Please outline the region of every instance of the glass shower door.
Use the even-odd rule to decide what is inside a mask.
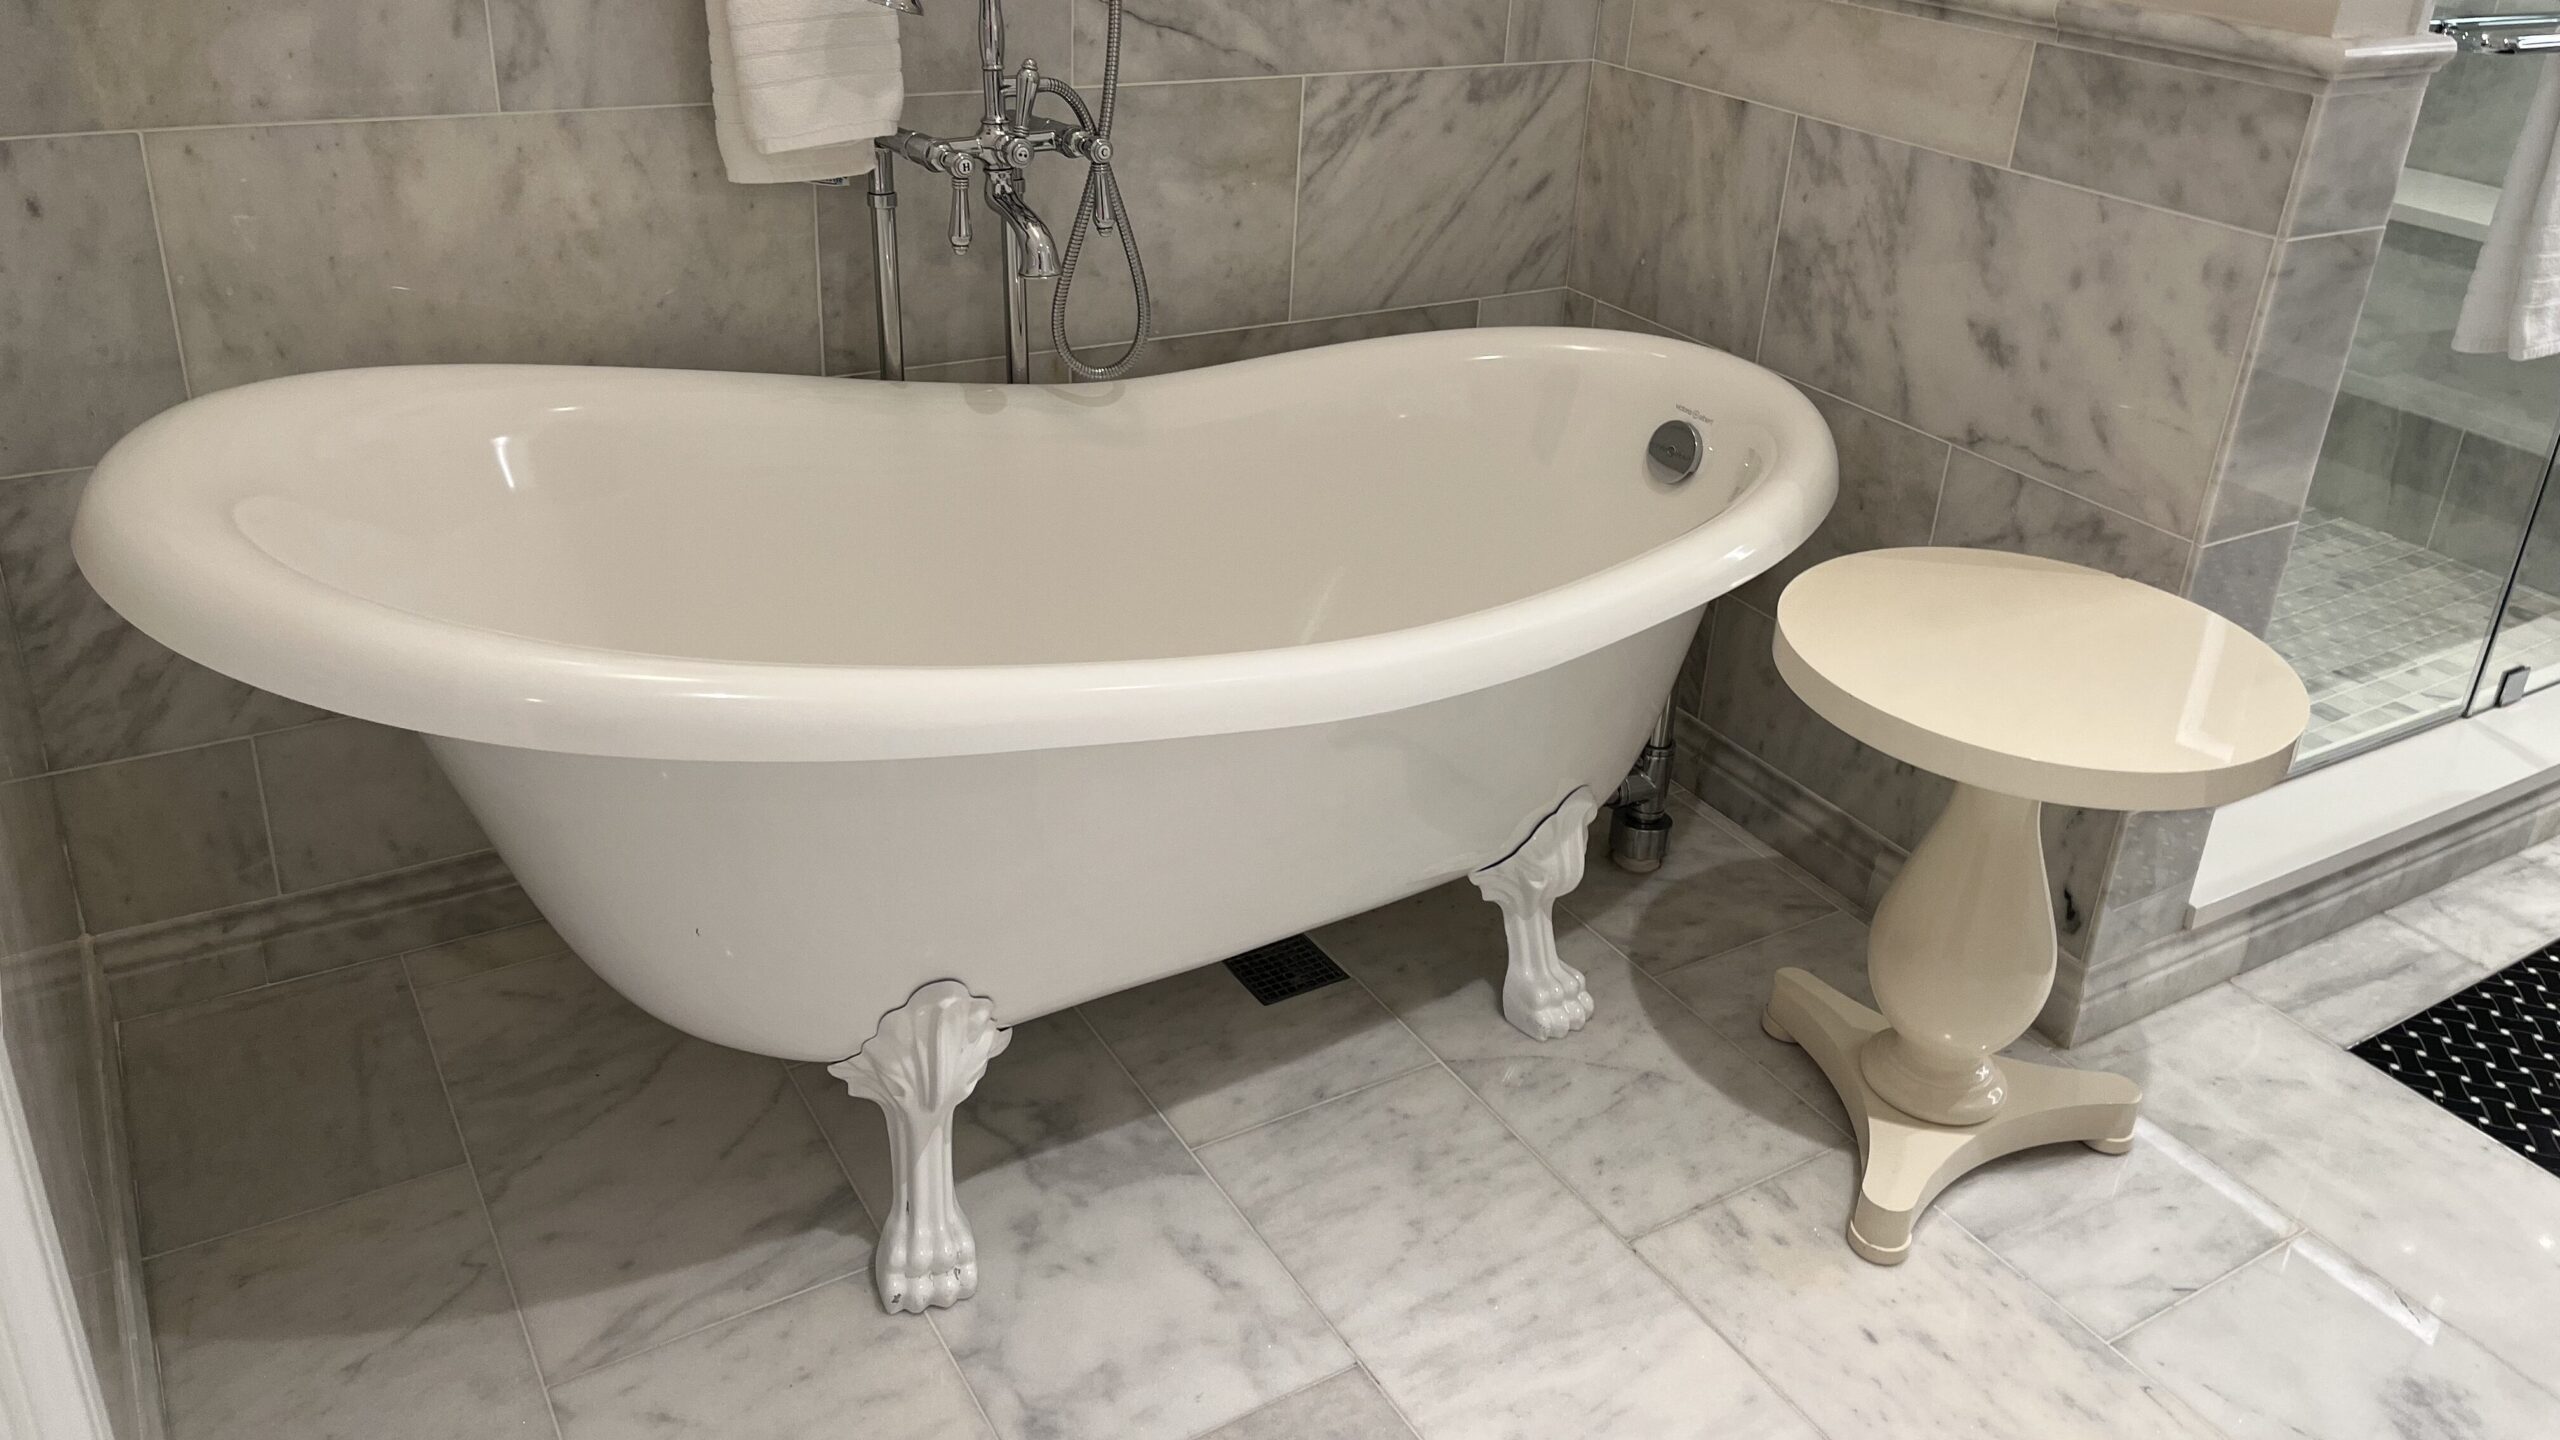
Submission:
[[[2462,53],[2431,82],[2267,636],[2306,679],[2314,716],[2296,767],[2324,764],[2468,712],[2485,664],[2493,690],[2508,645],[2556,642],[2541,674],[2560,681],[2560,533],[2533,548],[2537,583],[2511,591],[2560,428],[2560,356],[2524,362],[2453,351],[2450,339],[2542,67],[2560,61],[2529,55]],[[2503,7],[2475,2],[2442,5],[2440,14],[2490,13]],[[2560,512],[2540,528],[2560,529]]]

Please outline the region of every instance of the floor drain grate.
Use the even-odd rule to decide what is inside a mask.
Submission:
[[[1299,934],[1246,952],[1223,962],[1232,974],[1262,1005],[1269,1005],[1349,978],[1307,935]]]
[[[2354,1053],[2551,1173],[2560,1176],[2560,944],[2556,944],[2353,1047]]]

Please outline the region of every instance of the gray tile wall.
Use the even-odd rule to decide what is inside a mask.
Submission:
[[[118,1007],[136,1014],[379,956],[522,914],[478,831],[412,738],[256,691],[180,659],[124,624],[77,575],[66,539],[86,471],[121,433],[188,395],[321,367],[479,360],[684,366],[845,375],[876,371],[867,218],[859,193],[822,187],[729,185],[711,142],[700,0],[635,0],[602,17],[587,0],[106,0],[82,7],[0,7],[0,619],[0,780],[37,777],[59,798],[79,926],[106,936]],[[1428,0],[1393,7],[1339,0],[1174,0],[1129,18],[1120,166],[1154,283],[1162,341],[1144,368],[1161,371],[1373,334],[1478,323],[1480,299],[1502,320],[1562,320],[1591,59],[1623,0]],[[936,187],[908,173],[909,359],[926,378],[985,379],[1002,348],[996,245],[950,255]],[[975,121],[974,5],[938,0],[908,28],[909,123],[948,133]],[[1011,0],[1015,53],[1097,83],[1104,12],[1089,0]],[[1076,297],[1075,342],[1115,346],[1127,323],[1128,281],[1104,244]],[[1035,198],[1063,223],[1082,177],[1051,164]]]
[[[1806,386],[1831,421],[1842,451],[1841,502],[1805,552],[1718,605],[1678,696],[1706,749],[1683,770],[1850,895],[1871,895],[1936,813],[1944,784],[1853,743],[1797,703],[1768,664],[1771,617],[1782,582],[1816,560],[1859,548],[1928,542],[1985,546],[2076,560],[2175,591],[2262,626],[2310,480],[2426,77],[2410,73],[2335,80],[2125,48],[2089,35],[1917,6],[1811,0],[1631,0],[1623,48],[1607,37],[1593,81],[1572,283],[1604,318],[1678,333],[1753,357]],[[2107,964],[2146,935],[2107,914],[2184,891],[2203,827],[2067,811],[2049,817],[2047,838],[2069,971]]]

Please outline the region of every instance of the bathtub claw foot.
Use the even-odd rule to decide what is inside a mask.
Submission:
[[[882,1305],[895,1314],[947,1307],[974,1294],[978,1277],[974,1236],[957,1200],[953,1166],[953,1115],[983,1077],[990,1061],[1008,1047],[1011,1031],[992,1022],[993,1004],[947,979],[921,986],[905,1004],[883,1016],[874,1035],[856,1054],[827,1068],[854,1095],[877,1103],[887,1119],[893,1166],[893,1190],[875,1255],[875,1278]]]
[[[1539,1040],[1557,1039],[1581,1028],[1594,1011],[1583,973],[1563,961],[1558,953],[1552,916],[1555,899],[1573,889],[1583,878],[1587,829],[1599,807],[1588,788],[1577,788],[1510,856],[1470,876],[1480,892],[1502,910],[1509,956],[1503,992],[1504,1015],[1514,1027]]]

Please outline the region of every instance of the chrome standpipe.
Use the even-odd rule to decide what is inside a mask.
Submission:
[[[901,278],[896,224],[897,198],[892,152],[885,144],[877,147],[866,201],[871,215],[875,265],[879,359],[882,378],[892,381],[905,379]]]
[[[1658,870],[1665,856],[1672,823],[1666,804],[1670,788],[1674,745],[1672,706],[1667,700],[1637,761],[1613,797],[1609,845],[1610,858],[1621,870],[1642,874]]]

